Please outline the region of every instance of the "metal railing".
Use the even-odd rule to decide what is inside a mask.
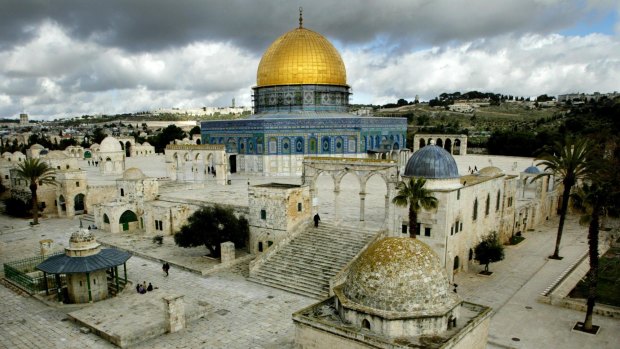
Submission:
[[[51,290],[56,287],[55,275],[48,275],[44,278],[44,273],[37,270],[36,266],[41,263],[46,259],[50,257],[64,253],[65,252],[59,252],[43,256],[36,256],[19,260],[4,263],[4,272],[5,278],[9,280],[31,294],[43,292],[46,290],[46,280],[47,282],[47,289]],[[66,276],[61,273],[61,285],[66,285]]]

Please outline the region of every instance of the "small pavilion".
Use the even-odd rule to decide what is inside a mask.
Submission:
[[[50,257],[36,267],[44,273],[44,280],[47,280],[47,274],[55,274],[55,286],[59,302],[65,300],[62,291],[62,275],[66,277],[68,303],[90,303],[108,298],[110,294],[115,295],[123,289],[127,282],[127,276],[126,261],[131,257],[129,253],[112,248],[103,249],[89,229],[80,229],[71,235],[69,245],[65,250],[65,254],[57,255]],[[119,277],[118,266],[123,265],[123,277]],[[45,283],[46,294],[50,295],[49,284]]]

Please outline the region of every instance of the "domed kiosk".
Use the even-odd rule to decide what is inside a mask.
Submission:
[[[296,327],[296,344],[303,348],[333,347],[344,348],[376,347],[385,348],[425,347],[427,340],[432,339],[439,348],[485,348],[490,308],[464,302],[452,290],[446,273],[435,253],[424,243],[417,239],[393,237],[380,239],[367,248],[350,266],[346,280],[332,289],[335,296],[293,314]]]
[[[386,152],[406,147],[406,118],[361,117],[349,113],[350,88],[347,83],[345,65],[336,48],[323,35],[303,27],[301,16],[299,27],[286,33],[274,41],[265,52],[258,66],[256,85],[253,89],[253,100],[254,114],[247,119],[220,121],[204,121],[201,125],[201,144],[225,144],[231,172],[243,172],[267,175],[298,175],[302,173],[303,157],[308,155],[319,156],[364,158],[369,153]]]
[[[55,274],[56,283],[54,287],[57,291],[59,300],[71,303],[84,303],[98,301],[108,298],[110,290],[117,294],[127,282],[126,261],[131,257],[129,253],[112,248],[106,249],[101,249],[101,245],[97,242],[95,237],[90,230],[80,229],[71,235],[69,242],[69,247],[65,248],[65,254],[51,256],[35,268],[44,272],[44,279],[47,279],[47,274]],[[62,289],[62,279],[66,279],[67,296],[64,300]],[[123,265],[124,277],[120,278],[118,270],[118,265]]]
[[[122,174],[125,169],[125,154],[119,141],[115,138],[111,136],[108,136],[100,143],[97,156],[99,160],[98,164],[101,173],[105,175],[112,174]]]

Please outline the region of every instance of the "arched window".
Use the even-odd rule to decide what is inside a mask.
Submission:
[[[489,215],[490,205],[490,196],[488,193],[487,195],[485,207],[485,216],[487,216]]]
[[[474,221],[477,220],[478,203],[477,198],[474,201],[473,210],[473,214],[472,218]]]
[[[370,323],[367,319],[363,319],[361,323],[362,328],[364,328],[370,330],[371,328]]]
[[[500,203],[501,197],[500,191],[497,192],[496,207],[496,212],[499,211],[500,207]]]
[[[321,143],[322,154],[323,153],[329,153],[330,151],[330,138],[328,137],[323,137]]]
[[[453,265],[453,270],[458,270],[460,261],[459,260],[459,256],[455,256],[454,258]]]
[[[273,137],[269,139],[268,144],[268,152],[271,154],[276,154],[277,152],[277,139]]]
[[[291,152],[291,148],[290,139],[288,138],[283,138],[282,141],[282,154],[290,154]]]
[[[305,153],[304,152],[304,139],[301,137],[297,137],[295,141],[295,152],[301,154]]]

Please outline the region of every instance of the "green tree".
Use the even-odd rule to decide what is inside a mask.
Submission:
[[[34,158],[29,158],[19,164],[16,173],[18,178],[23,179],[29,182],[29,188],[31,192],[33,222],[33,226],[38,224],[38,215],[39,211],[38,202],[37,189],[39,185],[48,184],[56,185],[57,183],[54,177],[55,172],[54,169],[49,167],[46,163]]]
[[[438,200],[433,196],[431,192],[424,187],[427,179],[421,178],[410,178],[408,182],[404,181],[399,182],[396,189],[398,190],[397,195],[393,198],[392,203],[402,207],[408,206],[409,229],[410,237],[415,238],[418,233],[417,214],[423,209],[430,210],[438,207]]]
[[[186,133],[180,128],[172,124],[163,129],[161,133],[155,137],[153,146],[155,147],[156,151],[160,153],[164,152],[166,146],[175,140],[179,139],[180,141],[186,137]]]
[[[593,327],[592,321],[597,292],[599,265],[599,255],[598,251],[599,239],[599,233],[604,217],[608,215],[617,216],[620,203],[620,176],[617,171],[618,164],[611,159],[604,159],[592,164],[597,169],[591,173],[588,180],[584,183],[571,194],[572,206],[581,212],[580,224],[588,226],[588,251],[590,267],[585,279],[587,287],[587,303],[586,316],[583,324],[586,331],[592,331]]]
[[[190,137],[194,135],[195,134],[201,134],[201,130],[200,126],[194,126],[189,132]]]
[[[242,216],[238,218],[235,216],[231,208],[226,208],[219,205],[209,207],[204,207],[200,209],[188,218],[188,223],[181,228],[174,236],[175,243],[179,246],[184,247],[195,247],[203,245],[209,250],[212,257],[219,258],[221,253],[220,246],[222,242],[230,241],[234,243],[236,248],[240,248],[245,247],[249,234],[249,225],[247,220]]]
[[[544,153],[535,159],[541,160],[540,165],[544,166],[545,173],[541,173],[533,178],[532,181],[544,176],[554,175],[556,181],[563,183],[562,201],[560,211],[560,219],[558,227],[554,252],[550,258],[555,259],[562,259],[559,255],[559,251],[571,190],[578,180],[584,179],[589,174],[589,163],[591,155],[591,146],[587,140],[579,140],[575,141],[569,140],[562,143],[556,142],[550,151]]]
[[[485,265],[485,273],[489,273],[489,264],[492,263],[503,260],[504,258],[504,248],[499,240],[496,232],[492,232],[492,233],[483,239],[474,249],[475,256],[474,259],[480,263]]]

